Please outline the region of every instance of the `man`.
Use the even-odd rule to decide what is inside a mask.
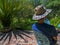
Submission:
[[[47,17],[47,15],[53,10],[49,9],[47,9],[42,5],[37,6],[34,10],[35,12],[35,13],[33,17],[33,20],[37,20],[38,22],[33,24],[32,27],[33,30],[37,30],[39,32],[40,31],[47,37],[50,42],[50,45],[56,45],[57,40],[57,36],[58,34],[54,26],[50,25],[46,23],[44,23],[44,21]]]

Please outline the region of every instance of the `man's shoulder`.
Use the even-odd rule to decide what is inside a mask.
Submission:
[[[35,23],[31,25],[33,26],[32,27],[36,26],[36,23]]]
[[[35,23],[33,24],[32,25],[32,29],[36,29],[36,23]]]

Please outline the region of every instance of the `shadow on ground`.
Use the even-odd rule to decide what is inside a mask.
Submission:
[[[26,34],[31,34],[32,32],[26,30],[22,30],[18,29],[15,31],[11,31],[7,33],[4,33],[0,32],[0,41],[4,40],[3,41],[3,44],[7,39],[9,37],[8,45],[9,44],[12,37],[12,32],[17,40],[17,36],[18,36],[23,39],[24,39],[25,42],[27,40],[25,39],[24,38],[22,35],[26,36],[32,39],[31,37]]]

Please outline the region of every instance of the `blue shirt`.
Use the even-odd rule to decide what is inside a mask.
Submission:
[[[36,31],[40,32],[42,31],[38,30],[35,24],[35,22],[32,26],[32,30],[36,30]],[[46,18],[44,22],[45,23],[50,24],[50,23],[49,19]]]

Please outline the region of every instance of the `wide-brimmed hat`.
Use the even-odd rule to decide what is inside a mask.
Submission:
[[[35,10],[36,13],[34,14],[32,19],[35,20],[39,20],[43,18],[49,14],[52,10],[53,9],[47,9],[42,5],[40,5],[36,7]],[[38,11],[38,12],[37,13],[37,11]]]

